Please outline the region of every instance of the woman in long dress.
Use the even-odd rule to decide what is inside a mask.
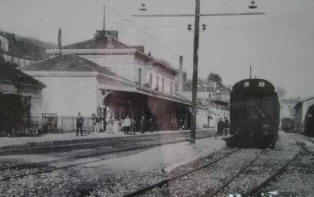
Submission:
[[[116,120],[114,120],[113,128],[113,132],[118,133],[116,132],[120,131],[120,122],[117,118]]]

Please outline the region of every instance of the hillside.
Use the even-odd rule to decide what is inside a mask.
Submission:
[[[50,48],[56,48],[56,44],[48,43],[32,38],[20,36],[15,34],[3,31],[0,30],[0,35],[4,36],[5,37],[9,40],[9,53],[16,56],[23,57],[27,57],[32,58],[37,60],[39,59],[43,59],[48,57],[45,53],[45,49]]]

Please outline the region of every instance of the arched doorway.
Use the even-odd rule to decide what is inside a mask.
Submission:
[[[310,106],[306,114],[305,119],[305,132],[307,135],[314,136],[314,105]]]

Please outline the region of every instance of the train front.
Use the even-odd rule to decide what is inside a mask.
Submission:
[[[246,79],[235,84],[232,88],[230,106],[230,132],[240,146],[246,146],[250,147],[255,146],[266,146],[270,143],[272,143],[276,140],[278,135],[279,115],[279,104],[277,95],[272,84],[266,80],[260,79]]]

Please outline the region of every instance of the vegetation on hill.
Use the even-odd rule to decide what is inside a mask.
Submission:
[[[52,48],[56,48],[55,44],[45,42],[37,40],[37,39],[15,35],[14,33],[10,33],[3,31],[0,30],[0,35],[1,35],[5,37],[9,40],[9,53],[16,56],[32,58],[37,60],[39,59],[43,59],[48,57],[46,53],[45,54],[45,49]]]

